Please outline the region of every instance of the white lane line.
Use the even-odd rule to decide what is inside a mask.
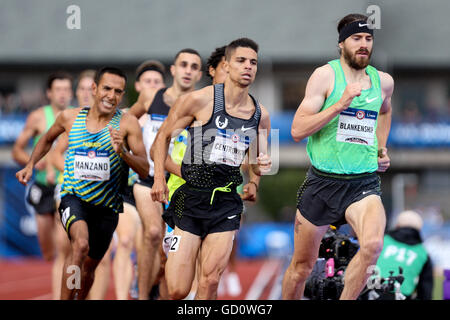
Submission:
[[[245,300],[257,300],[261,295],[267,285],[270,281],[274,273],[278,268],[279,263],[275,260],[269,260],[265,261],[254,281],[246,296]]]

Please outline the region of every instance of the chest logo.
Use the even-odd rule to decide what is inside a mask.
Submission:
[[[246,132],[246,131],[251,129],[255,127],[254,126],[245,128],[244,125],[243,125],[241,129],[242,132]]]
[[[364,119],[365,115],[365,112],[361,110],[359,110],[358,112],[357,110],[356,117],[356,118],[360,120]]]
[[[217,116],[215,121],[216,127],[220,129],[224,129],[226,128],[228,124],[228,120],[226,117],[224,121],[222,121],[220,120],[220,116]]]

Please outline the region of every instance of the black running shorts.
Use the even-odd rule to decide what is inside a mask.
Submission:
[[[77,197],[69,194],[64,196],[61,200],[59,210],[61,221],[70,239],[70,228],[74,222],[81,220],[85,221],[87,223],[89,236],[89,251],[88,256],[93,259],[97,260],[101,260],[108,249],[114,232],[118,223],[119,215],[112,210],[112,209],[100,206],[96,206],[84,201]]]
[[[144,179],[139,178],[136,183],[147,187],[150,188],[152,188],[154,183],[154,177],[153,177],[149,175]]]
[[[182,184],[173,194],[169,206],[162,216],[164,220],[173,230],[176,226],[181,230],[186,231],[201,237],[202,240],[209,234],[213,233],[238,230],[240,226],[240,220],[243,209],[243,203],[240,197],[236,192],[234,187],[232,192],[226,192],[216,191],[211,205],[212,191],[199,190],[191,187],[186,184]]]
[[[34,181],[28,190],[26,197],[27,202],[34,208],[37,214],[54,214],[56,210],[56,206],[54,197],[55,193],[55,185],[49,185],[47,186]]]
[[[136,207],[136,204],[133,191],[133,186],[126,186],[123,193],[122,192],[123,202],[126,203],[127,203],[135,207]]]
[[[306,219],[316,226],[330,225],[339,226],[347,223],[345,219],[345,211],[351,204],[360,200],[370,195],[381,195],[380,179],[376,172],[350,175],[342,175],[323,172],[311,167],[308,171],[306,177],[297,194],[297,207],[302,215]]]

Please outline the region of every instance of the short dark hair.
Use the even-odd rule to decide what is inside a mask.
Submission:
[[[121,77],[125,80],[125,84],[127,82],[127,78],[125,74],[121,69],[114,67],[104,67],[97,71],[94,81],[98,85],[102,77],[105,73],[108,73],[116,75]]]
[[[162,76],[164,82],[165,74],[165,69],[164,65],[160,62],[156,60],[146,60],[137,67],[136,72],[136,81],[139,81],[142,74],[147,71],[154,71],[159,72]]]
[[[196,55],[200,58],[200,62],[202,59],[199,53],[194,49],[190,48],[186,48],[181,50],[175,55],[174,61],[173,59],[174,63],[175,63],[175,62],[179,56],[179,55],[183,53],[187,53]]]
[[[349,14],[342,18],[339,22],[337,28],[338,33],[347,25],[353,22],[358,21],[362,21],[367,22],[368,18],[368,17],[362,14],[354,13],[350,14]]]
[[[225,55],[226,46],[222,46],[215,49],[215,51],[213,51],[207,61],[206,66],[208,76],[212,79],[213,78],[208,72],[210,67],[214,68],[215,70]]]
[[[47,89],[51,90],[53,82],[56,80],[69,80],[71,83],[72,85],[73,79],[72,77],[68,72],[64,71],[59,71],[52,73],[48,76],[47,81]]]
[[[251,48],[252,49],[257,53],[258,53],[258,44],[254,41],[248,38],[240,38],[235,40],[228,44],[225,51],[225,56],[227,60],[229,60],[233,52],[239,47]]]

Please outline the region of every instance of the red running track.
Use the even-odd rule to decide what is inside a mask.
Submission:
[[[16,260],[0,260],[0,300],[51,300],[51,275],[52,263],[37,259],[18,259]],[[223,281],[219,294],[218,299],[242,300],[258,300],[277,299],[279,276],[283,273],[282,264],[279,260],[260,260],[238,260],[236,264],[236,270],[239,277],[242,290],[241,294],[236,296],[229,295],[225,281]],[[115,300],[114,285],[111,277],[110,285],[105,300]],[[224,272],[225,278],[227,271]]]

